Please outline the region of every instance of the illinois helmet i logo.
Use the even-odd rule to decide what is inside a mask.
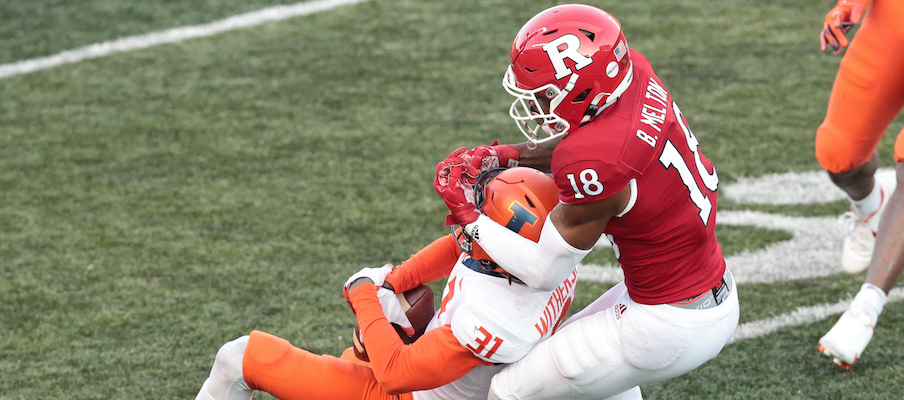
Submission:
[[[544,223],[548,214],[558,203],[558,189],[551,177],[538,170],[525,167],[515,167],[507,169],[496,169],[487,171],[479,177],[475,188],[477,205],[483,214],[509,229],[534,242],[538,240]],[[482,260],[493,260],[480,246],[477,231],[473,230],[470,239],[465,238],[470,243],[463,247],[471,247],[470,254],[473,259]]]

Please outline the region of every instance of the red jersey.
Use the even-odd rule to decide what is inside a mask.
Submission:
[[[591,121],[569,132],[555,148],[551,164],[551,171],[560,191],[560,201],[570,204],[588,203],[614,195],[630,184],[633,188],[631,201],[625,212],[611,219],[604,231],[611,242],[624,272],[627,289],[632,299],[642,304],[662,304],[690,298],[712,288],[720,281],[725,269],[725,262],[714,233],[716,215],[718,178],[712,165],[701,153],[698,142],[671,96],[657,77],[646,57],[632,49],[633,82],[621,98]]]

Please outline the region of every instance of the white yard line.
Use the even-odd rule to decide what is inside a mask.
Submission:
[[[277,21],[328,10],[342,6],[365,2],[369,0],[318,0],[271,7],[256,11],[234,16],[207,24],[182,27],[109,41],[62,52],[51,56],[19,61],[14,63],[0,65],[0,79],[36,72],[65,64],[69,64],[119,53],[209,36],[229,31],[260,25],[268,22]]]
[[[824,304],[806,307],[800,307],[790,313],[767,319],[750,322],[739,325],[730,343],[748,339],[758,338],[775,332],[782,328],[816,322],[830,317],[835,314],[839,314],[845,311],[850,304],[851,299],[844,299],[832,304]],[[904,289],[900,288],[893,288],[888,296],[888,303],[904,300]]]

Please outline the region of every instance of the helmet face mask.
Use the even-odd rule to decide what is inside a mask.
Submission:
[[[558,189],[551,177],[541,171],[525,167],[515,167],[507,169],[499,168],[486,171],[479,176],[474,188],[476,205],[481,212],[503,226],[535,242],[539,239],[540,232],[548,214],[558,203]],[[489,255],[459,227],[452,227],[461,251],[468,252],[472,259],[492,261]]]
[[[520,131],[530,140],[535,143],[542,143],[568,131],[570,124],[555,113],[557,107],[568,93],[553,84],[548,84],[531,90],[521,89],[515,84],[515,75],[510,65],[503,79],[503,86],[507,92],[516,98],[510,107],[509,114],[515,121]],[[539,134],[542,130],[548,137],[540,138]]]
[[[567,4],[550,8],[536,15],[524,25],[514,40],[510,57],[510,64],[503,78],[503,88],[516,98],[508,111],[519,128],[531,143],[540,143],[566,134],[571,130],[591,120],[616,101],[632,82],[633,70],[629,48],[617,20],[606,12],[591,6],[575,4]],[[548,99],[549,108],[539,107]],[[541,138],[541,132],[548,136]]]

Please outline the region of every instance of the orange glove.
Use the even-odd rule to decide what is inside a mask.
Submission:
[[[864,12],[872,0],[840,0],[837,4],[826,16],[824,26],[820,36],[821,50],[825,51],[829,45],[837,55],[841,50],[849,45],[847,34],[852,28],[856,24],[862,19]]]

